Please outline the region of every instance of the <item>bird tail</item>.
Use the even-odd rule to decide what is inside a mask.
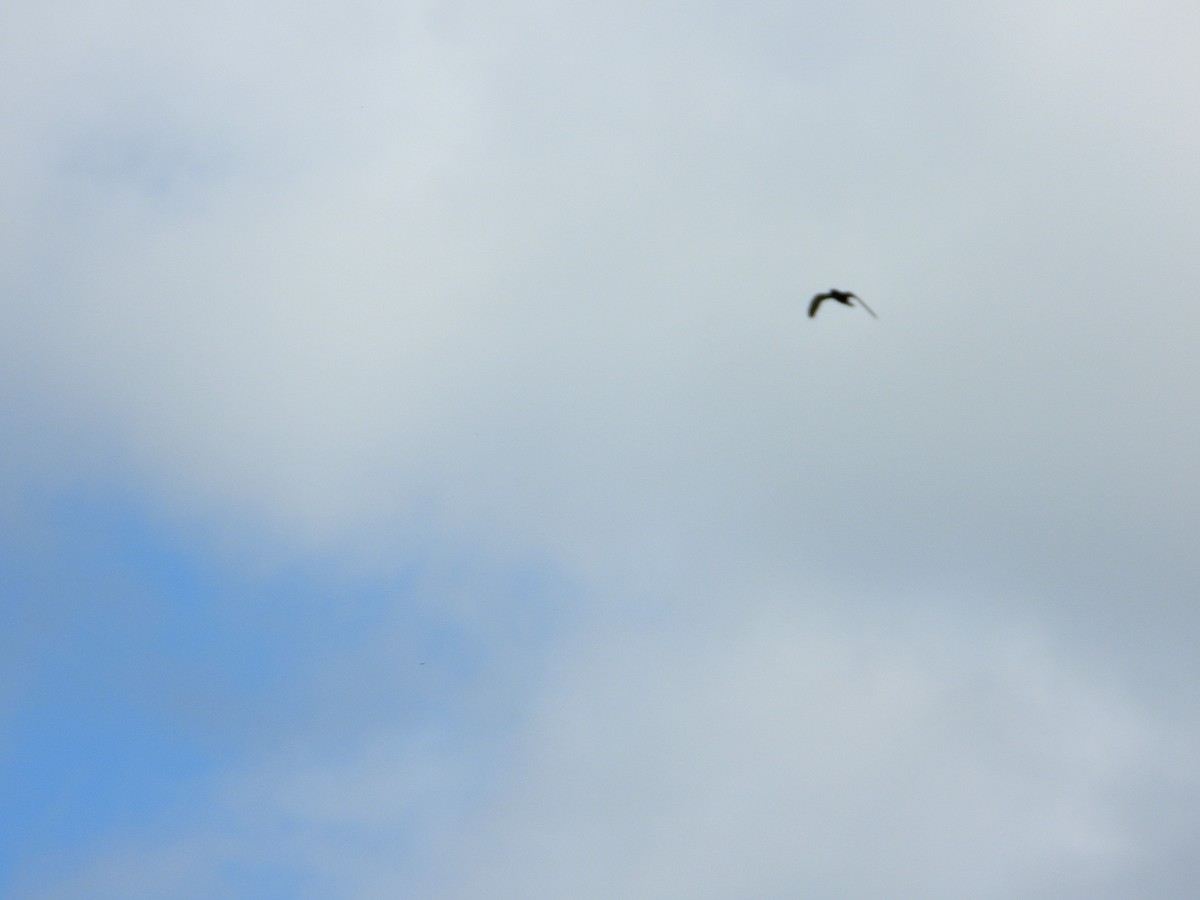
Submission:
[[[875,318],[879,318],[874,312],[861,298],[856,295],[855,300],[856,298],[863,308]]]

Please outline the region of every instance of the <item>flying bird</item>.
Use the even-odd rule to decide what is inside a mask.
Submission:
[[[831,299],[848,306],[852,305],[851,300],[857,300],[860,305],[874,317],[879,318],[863,300],[853,293],[834,289],[815,295],[810,304],[808,315],[811,318],[815,316],[819,307],[823,301]]]

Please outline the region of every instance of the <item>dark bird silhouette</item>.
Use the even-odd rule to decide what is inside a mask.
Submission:
[[[819,307],[823,301],[831,299],[848,306],[852,305],[851,300],[856,300],[869,313],[874,317],[879,318],[863,300],[853,293],[834,289],[815,295],[810,304],[808,315],[811,318],[815,316]]]

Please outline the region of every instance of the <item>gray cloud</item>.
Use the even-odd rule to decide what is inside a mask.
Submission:
[[[521,792],[476,819],[480,884],[500,876],[548,897],[597,864],[629,895],[763,894],[854,884],[855,894],[1102,895],[1106,885],[1170,882],[1190,820],[1158,824],[1137,799],[1174,791],[1174,775],[1134,777],[1172,741],[1189,748],[1194,729],[1197,486],[1196,347],[1200,314],[1189,300],[1197,222],[1194,12],[1179,3],[1087,9],[1065,2],[956,14],[853,3],[825,16],[795,7],[475,8],[469,5],[237,7],[166,13],[113,2],[60,28],[32,8],[11,14],[5,81],[14,86],[3,154],[2,356],[5,408],[28,426],[12,482],[117,464],[173,510],[221,521],[277,554],[342,553],[371,568],[412,535],[445,535],[496,554],[550,558],[581,584],[576,624],[604,620],[583,661],[554,670],[564,686],[522,701],[536,712],[514,768]],[[662,669],[610,674],[629,637],[604,616],[700,623],[697,632],[648,628],[639,652]],[[806,321],[806,296],[834,285],[861,292],[881,320],[838,308]],[[762,588],[785,626],[738,625],[744,597]],[[1014,663],[990,627],[1040,636],[1037,652]],[[895,620],[949,637],[887,640],[863,623]],[[820,641],[790,618],[789,608],[818,609],[834,623]],[[788,867],[796,843],[825,848],[810,869]],[[572,734],[582,719],[606,724],[608,735]],[[863,868],[856,847],[872,847],[878,864]],[[706,632],[729,624],[730,647]],[[794,721],[822,723],[825,740]]]
[[[857,895],[1004,896],[1037,892],[1046,880],[1077,892],[1124,868],[1142,851],[1116,796],[1163,752],[1154,734],[1129,707],[1053,661],[1036,639],[1012,634],[991,638],[957,632],[930,637],[857,628],[852,634],[774,611],[760,618],[749,608],[741,628],[683,629],[675,646],[664,635],[612,643],[572,664],[542,709],[526,761],[479,854],[473,847],[462,855],[470,878],[462,896],[482,896],[490,883],[513,895],[756,896],[849,892]]]

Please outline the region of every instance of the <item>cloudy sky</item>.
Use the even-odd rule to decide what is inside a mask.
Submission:
[[[0,15],[0,893],[15,898],[964,898],[1194,898],[1200,881],[1200,414],[1200,169],[1200,9],[1190,0],[1007,3],[478,2],[17,0]],[[809,321],[807,298],[832,286],[858,291],[880,316],[830,303]]]

